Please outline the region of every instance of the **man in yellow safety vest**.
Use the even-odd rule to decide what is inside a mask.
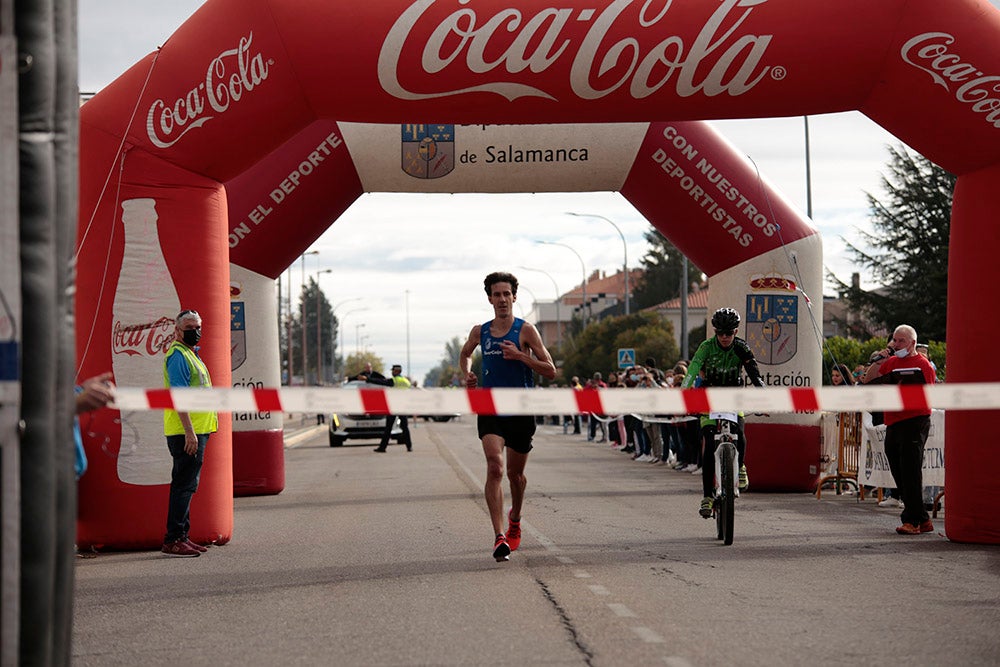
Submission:
[[[191,499],[198,488],[205,450],[210,434],[218,429],[218,421],[216,412],[182,412],[164,410],[164,432],[173,461],[168,507],[166,530],[162,551],[165,555],[175,557],[197,557],[208,549],[189,540]],[[211,380],[207,367],[198,355],[202,321],[200,316],[195,310],[182,310],[175,321],[175,338],[168,349],[164,361],[163,374],[165,387],[212,387]]]

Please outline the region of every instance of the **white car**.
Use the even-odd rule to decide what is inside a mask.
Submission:
[[[329,422],[329,447],[343,446],[348,439],[370,440],[381,440],[384,434],[386,419],[386,415],[375,415],[367,414],[349,414],[345,415],[331,414]],[[398,416],[393,423],[390,439],[401,445],[403,433]],[[344,384],[346,388],[370,388],[373,386],[363,381],[351,381]]]

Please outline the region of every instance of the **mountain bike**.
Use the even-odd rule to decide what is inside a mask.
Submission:
[[[739,436],[738,417],[736,413],[714,412],[708,416],[716,421],[715,476],[715,495],[713,505],[713,514],[716,520],[718,538],[727,546],[733,543],[734,527],[735,499],[739,496],[738,483],[739,466],[736,443]]]

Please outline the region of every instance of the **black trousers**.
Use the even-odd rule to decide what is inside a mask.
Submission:
[[[407,449],[412,449],[412,443],[409,429],[407,416],[399,416],[400,424],[402,432],[401,439],[401,443],[406,445]],[[386,426],[380,444],[382,450],[386,448],[389,442],[393,425],[396,417],[393,415],[387,415],[386,420]]]
[[[597,428],[600,428],[602,435],[602,441],[606,436],[606,430],[604,422],[599,420],[597,415],[590,415],[588,418],[589,440],[595,440]],[[602,414],[601,417],[605,417]]]
[[[887,426],[884,446],[893,478],[899,491],[899,499],[904,505],[901,515],[901,522],[917,525],[930,519],[923,503],[923,487],[922,476],[923,454],[930,427],[930,416],[917,416]]]

